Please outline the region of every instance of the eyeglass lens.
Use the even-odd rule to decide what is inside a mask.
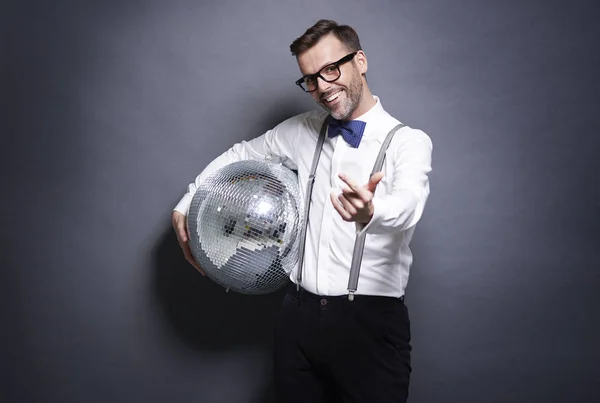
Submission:
[[[339,68],[335,65],[328,65],[323,68],[318,74],[326,81],[331,82],[329,81],[334,81],[339,78],[340,74]],[[316,74],[312,76],[306,77],[303,83],[303,87],[308,91],[312,91],[317,88],[318,84],[318,79]]]

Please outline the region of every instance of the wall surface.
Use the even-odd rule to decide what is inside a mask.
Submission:
[[[600,346],[600,204],[597,194],[600,154],[598,6],[596,1],[444,1],[341,0],[183,1],[54,1],[4,2],[0,8],[1,134],[0,167],[2,171],[0,286],[0,401],[9,403],[134,402],[271,403],[270,361],[272,320],[282,294],[250,298],[229,293],[197,274],[183,259],[170,225],[170,212],[196,174],[232,143],[259,135],[287,117],[318,107],[293,84],[300,74],[288,45],[319,18],[330,18],[356,27],[369,60],[369,85],[388,111],[404,122],[427,132],[435,143],[431,197],[412,244],[415,257],[407,297],[413,328],[412,402],[592,403],[600,401]]]

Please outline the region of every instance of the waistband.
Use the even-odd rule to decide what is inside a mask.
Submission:
[[[299,289],[295,283],[291,282],[287,286],[286,290],[288,294],[297,299],[301,299],[309,301],[313,301],[321,303],[323,300],[332,301],[340,300],[348,301],[348,294],[331,296],[327,295],[318,295],[310,292],[301,287]],[[405,296],[397,297],[386,296],[370,295],[354,294],[354,301],[388,302],[399,301],[404,303]]]

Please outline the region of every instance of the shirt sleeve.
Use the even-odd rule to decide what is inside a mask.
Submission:
[[[301,114],[286,120],[260,136],[248,141],[242,141],[234,145],[207,165],[203,171],[187,186],[187,191],[173,209],[187,216],[191,202],[196,191],[200,185],[206,178],[219,169],[231,163],[239,161],[252,159],[257,160],[263,160],[268,159],[272,161],[279,162],[293,170],[297,169],[295,153],[298,128],[304,118]]]
[[[422,216],[430,191],[428,175],[432,169],[431,165],[433,144],[431,140],[427,134],[420,130],[410,129],[403,133],[398,132],[388,151],[387,158],[393,157],[393,179],[390,193],[382,194],[378,191],[373,199],[374,214],[370,222],[365,225],[357,224],[357,233],[384,234],[399,231],[403,231],[415,226]]]

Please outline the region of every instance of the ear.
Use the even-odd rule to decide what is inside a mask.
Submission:
[[[366,73],[368,69],[368,64],[366,55],[363,50],[359,50],[355,56],[354,60],[355,60],[360,73],[362,75],[366,74]]]

